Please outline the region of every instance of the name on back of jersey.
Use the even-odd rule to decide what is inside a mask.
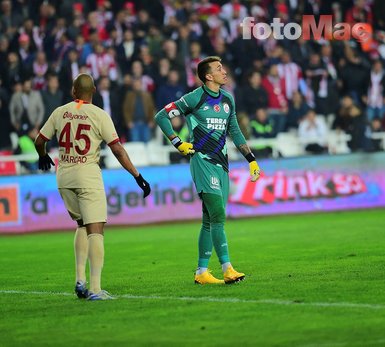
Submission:
[[[85,156],[80,156],[65,154],[61,154],[60,159],[61,162],[68,163],[75,163],[73,164],[86,163],[87,161],[87,157]]]
[[[227,119],[217,118],[206,118],[206,123],[207,129],[221,130],[225,130],[227,122]]]

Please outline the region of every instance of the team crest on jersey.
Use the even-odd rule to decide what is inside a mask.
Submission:
[[[226,103],[223,104],[223,108],[225,112],[225,113],[229,113],[229,111],[230,109],[228,104]]]
[[[220,112],[220,106],[217,104],[215,104],[213,108],[215,112]]]

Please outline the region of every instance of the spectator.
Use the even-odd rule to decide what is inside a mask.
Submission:
[[[305,116],[309,109],[309,106],[306,104],[302,95],[299,91],[297,91],[293,93],[293,95],[292,99],[289,103],[289,108],[287,116],[286,129],[286,130],[291,129],[298,129],[300,121],[301,121],[304,116]]]
[[[12,1],[8,0],[3,0],[1,1],[1,5],[0,26],[2,31],[6,34],[8,38],[12,38],[18,28],[21,26],[23,19],[22,15],[13,11],[12,10]]]
[[[278,72],[280,77],[284,79],[285,83],[286,98],[290,101],[292,98],[294,92],[298,91],[302,77],[302,71],[299,65],[294,62],[292,62],[290,54],[288,51],[284,51],[281,56],[281,63],[278,64]]]
[[[139,56],[138,54],[139,59],[142,63],[144,73],[152,78],[156,75],[156,69],[154,60],[147,45],[144,44],[140,46],[139,51]]]
[[[354,102],[352,96],[344,96],[341,101],[341,105],[336,118],[333,124],[334,129],[342,130],[348,134],[351,135],[351,139],[348,144],[350,149],[354,152],[365,149],[365,131],[366,125],[365,118],[362,111],[358,105]]]
[[[135,21],[134,26],[134,31],[137,38],[141,41],[148,35],[151,24],[149,14],[146,10],[142,9],[138,11],[136,23]]]
[[[313,53],[310,55],[310,59],[306,68],[305,73],[308,88],[306,96],[307,98],[307,102],[311,107],[315,107],[317,113],[321,114],[325,114],[324,110],[326,106],[328,94],[328,74],[327,70],[318,53]]]
[[[149,30],[149,34],[146,41],[149,48],[149,51],[152,57],[153,56],[156,60],[157,58],[158,60],[161,55],[162,49],[162,42],[164,41],[164,37],[159,27],[155,25],[151,25]]]
[[[345,45],[345,59],[341,61],[344,63],[341,67],[341,78],[343,82],[343,92],[346,94],[351,95],[355,103],[361,104],[362,98],[367,92],[366,85],[367,77],[369,73],[369,67],[367,63],[359,56],[357,52],[353,51],[350,46]]]
[[[312,49],[309,42],[310,41],[304,40],[302,36],[301,36],[297,39],[299,40],[291,41],[289,46],[288,49],[293,60],[296,63],[300,66],[307,66],[305,65],[309,62],[310,54],[312,53]]]
[[[383,150],[382,141],[384,141],[384,139],[377,139],[372,137],[373,134],[379,133],[383,133],[385,130],[383,127],[379,118],[373,118],[370,122],[368,129],[369,148],[367,149],[370,151],[376,152],[377,151],[381,151]]]
[[[77,35],[75,39],[75,45],[74,49],[78,54],[77,58],[78,62],[82,65],[86,64],[87,57],[93,52],[93,46],[94,42],[90,41],[88,42],[87,43],[82,35]],[[100,41],[96,40],[96,43]],[[70,59],[69,55],[67,59]],[[68,52],[70,53],[73,49]]]
[[[32,90],[32,82],[30,78],[23,81],[22,90],[14,93],[11,98],[9,107],[11,120],[12,125],[19,135],[23,135],[34,128],[39,129],[44,117],[44,105],[40,93]]]
[[[199,61],[201,61],[204,57],[204,56],[201,51],[201,46],[199,42],[194,41],[190,43],[189,52],[189,53],[186,57],[186,74],[187,86],[191,88],[194,84],[194,76],[196,73],[196,69]]]
[[[114,88],[111,88],[111,83],[108,77],[101,77],[98,83],[98,87],[93,99],[93,103],[97,106],[101,108],[108,113],[111,117],[116,129],[120,134],[122,125],[121,122],[121,108],[119,104],[119,97],[118,93],[116,93]]]
[[[37,136],[39,132],[36,128],[32,128],[27,130],[25,134],[19,136],[18,141],[18,147],[14,154],[36,154],[35,146],[34,145],[34,141]],[[38,159],[29,159],[31,160],[21,161],[21,165],[30,173],[36,173],[38,170]]]
[[[41,50],[43,49],[42,45],[44,36],[42,32],[40,31],[39,27],[35,26],[33,20],[30,18],[26,18],[23,23],[23,26],[18,30],[19,34],[19,41],[22,34],[23,35],[27,35],[29,39],[29,47],[31,51],[32,52],[36,52],[37,50]]]
[[[263,78],[262,83],[262,87],[266,90],[268,97],[268,108],[269,118],[272,118],[275,126],[275,133],[284,132],[286,124],[286,119],[288,108],[288,104],[286,96],[285,83],[283,79],[279,77],[277,65],[276,64],[272,64],[269,69],[268,74]]]
[[[68,53],[74,48],[74,44],[71,40],[67,31],[63,32],[59,39],[56,43],[54,48],[55,54],[55,71],[59,71],[62,65],[67,61],[68,57]]]
[[[0,36],[0,61],[2,62],[6,62],[8,54],[9,48],[9,42],[8,38],[4,36]],[[6,69],[5,64],[2,64],[0,67],[0,75],[3,76],[3,73],[4,75]]]
[[[155,85],[153,79],[149,76],[143,73],[143,65],[141,61],[137,60],[132,63],[132,75],[133,79],[140,79],[143,90],[144,91],[149,92],[153,92],[155,89]]]
[[[18,52],[20,60],[27,69],[29,70],[32,68],[32,64],[35,58],[35,55],[32,48],[31,49],[30,39],[28,35],[26,34],[21,34],[18,39],[19,47],[19,48]]]
[[[124,118],[123,107],[125,99],[127,92],[132,90],[132,79],[130,74],[125,74],[122,79],[122,84],[118,86],[116,91],[117,97],[117,111],[118,117],[116,118],[120,119],[120,126],[118,126],[117,130],[120,138],[123,143],[127,141],[129,137],[127,132]]]
[[[96,16],[98,21],[102,27],[106,27],[108,22],[110,22],[113,18],[113,13],[109,10],[111,7],[111,3],[107,0],[97,0],[96,3]]]
[[[255,118],[251,120],[250,124],[251,132],[251,138],[260,139],[266,139],[275,137],[274,126],[272,119],[268,117],[267,112],[265,108],[259,108],[255,110]],[[263,157],[268,157],[272,155],[272,146],[268,145],[261,144],[256,146],[252,146],[251,149],[255,156],[260,158]]]
[[[161,85],[157,91],[156,104],[157,110],[159,110],[171,102],[180,98],[185,92],[184,87],[180,84],[179,79],[179,74],[177,70],[170,70],[168,74],[168,79],[166,84]]]
[[[33,89],[36,90],[42,90],[46,85],[46,81],[45,76],[48,70],[48,63],[44,51],[38,51],[36,55],[36,57],[33,63],[33,75],[34,75],[32,83],[33,83]]]
[[[99,17],[97,12],[93,11],[88,14],[88,17],[86,22],[82,28],[82,34],[86,41],[90,40],[90,35],[94,32],[96,33],[97,37],[100,41],[103,41],[108,39],[108,33],[105,27],[105,25],[104,21],[99,21]]]
[[[133,141],[138,141],[149,142],[151,138],[151,131],[154,126],[155,105],[152,96],[149,92],[143,90],[142,82],[140,78],[133,80],[133,90],[127,92],[124,102],[123,108],[123,112],[125,124],[128,131],[128,137]]]
[[[75,78],[80,72],[79,54],[78,54],[77,50],[73,49],[68,52],[68,60],[61,66],[59,77],[61,90],[63,91],[64,97],[63,101],[72,100],[72,96],[71,92],[72,86],[72,82]]]
[[[366,112],[367,120],[371,123],[374,118],[382,119],[385,111],[384,101],[385,85],[385,76],[382,61],[378,60],[373,63],[370,73],[367,78],[366,84],[367,94],[363,96],[364,103],[367,105]]]
[[[371,9],[371,8],[366,0],[355,0],[354,3],[353,7],[350,8],[346,13],[345,18],[345,22],[349,23],[352,26],[357,23],[367,23],[371,25],[372,25],[373,21],[373,15]]]
[[[132,60],[134,59],[138,49],[134,40],[133,31],[127,28],[124,32],[123,39],[122,43],[117,47],[117,59],[120,68],[123,74],[130,71]]]
[[[9,95],[5,88],[3,88],[1,79],[0,82],[0,122],[1,126],[0,127],[0,150],[12,147],[11,146],[10,136],[11,130],[11,126],[9,110]]]
[[[171,67],[170,61],[166,58],[161,58],[158,62],[158,67],[155,71],[154,81],[157,88],[163,84],[167,83],[169,71],[170,71]]]
[[[112,82],[118,80],[118,74],[117,65],[115,59],[111,54],[107,52],[102,44],[98,43],[95,47],[95,52],[89,55],[86,60],[86,64],[89,71],[93,78],[97,80],[101,76],[108,76]]]
[[[266,90],[262,86],[262,78],[260,73],[256,71],[252,71],[248,77],[248,84],[242,88],[241,93],[241,101],[239,104],[244,106],[240,106],[250,117],[254,118],[255,113],[257,109],[262,108],[266,108],[268,105],[268,96]]]
[[[63,104],[64,94],[61,88],[59,88],[59,84],[58,75],[50,74],[47,79],[47,87],[41,91],[41,95],[44,106],[45,111],[44,116],[42,123],[46,122],[53,111],[53,110]]]
[[[6,66],[4,70],[4,86],[8,93],[12,93],[12,91],[14,84],[19,82],[23,79],[26,74],[25,70],[20,62],[18,55],[14,52],[9,52],[7,58],[7,62]]]
[[[163,53],[163,57],[165,57],[169,60],[171,65],[173,68],[178,70],[182,77],[184,70],[184,63],[182,58],[178,52],[177,44],[174,41],[170,40],[165,40],[163,44],[162,49]]]
[[[298,132],[299,140],[303,144],[306,151],[312,154],[320,154],[324,153],[327,149],[327,139],[328,129],[324,117],[317,117],[314,109],[309,109],[305,116],[300,123]]]

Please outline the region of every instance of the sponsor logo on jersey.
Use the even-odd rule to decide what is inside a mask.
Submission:
[[[180,115],[180,113],[177,107],[174,102],[172,102],[168,104],[165,106],[166,113],[167,111],[168,116],[170,119],[176,117]]]
[[[220,106],[217,104],[215,104],[213,108],[215,112],[220,112]]]
[[[221,130],[225,130],[227,122],[227,119],[217,118],[208,117],[210,118],[206,118],[206,121],[207,129]]]
[[[228,104],[226,103],[223,104],[223,108],[225,112],[225,113],[229,113],[230,109]]]
[[[20,212],[21,214],[19,203],[19,187],[16,185],[11,185],[7,186],[0,186],[0,225],[5,224],[5,225],[18,224],[20,223]]]
[[[203,111],[205,111],[209,109],[209,107],[208,106],[204,106]]]
[[[66,118],[71,120],[75,119],[76,120],[87,120],[88,116],[87,115],[83,115],[73,114],[70,112],[66,111],[63,115],[63,119],[67,119]]]
[[[218,190],[220,189],[220,185],[219,180],[217,177],[211,176],[210,179],[210,187],[214,189],[218,189]]]

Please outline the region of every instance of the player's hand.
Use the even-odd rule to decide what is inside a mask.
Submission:
[[[193,144],[186,142],[182,142],[177,148],[180,153],[184,155],[194,154],[195,152],[194,147],[193,149]]]
[[[182,140],[177,136],[171,140],[172,144],[176,147],[181,154],[185,155],[194,154],[195,152],[194,148],[192,143],[180,141]]]
[[[150,194],[151,190],[150,184],[143,178],[141,174],[140,173],[138,177],[134,177],[138,185],[143,191],[143,198],[145,198]]]
[[[253,183],[254,182],[258,180],[260,176],[260,170],[259,166],[255,160],[249,163],[250,175],[251,176],[250,179]]]
[[[54,162],[52,160],[48,154],[47,154],[43,156],[39,156],[39,161],[38,166],[40,170],[46,171],[50,170],[51,166],[55,166]]]

